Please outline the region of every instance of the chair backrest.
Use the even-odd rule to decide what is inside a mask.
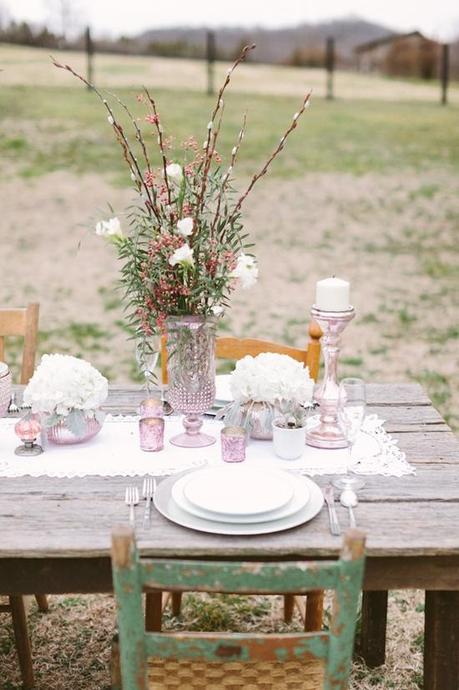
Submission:
[[[329,561],[282,563],[238,563],[139,559],[133,529],[123,526],[114,529],[112,535],[112,562],[114,589],[117,604],[122,686],[123,690],[145,690],[147,686],[147,659],[202,662],[215,665],[227,662],[246,664],[269,662],[281,667],[292,662],[301,662],[306,674],[307,666],[321,663],[321,685],[315,686],[324,690],[344,690],[347,686],[351,664],[358,605],[364,570],[364,535],[356,530],[349,531],[345,536],[339,560]],[[263,594],[286,593],[304,594],[313,590],[334,589],[333,611],[329,630],[311,633],[290,633],[281,635],[248,633],[146,633],[143,619],[142,594],[143,589],[152,590],[250,593],[255,591]]]
[[[255,356],[265,352],[285,354],[302,363],[308,367],[311,378],[317,381],[320,363],[320,340],[322,333],[319,324],[312,322],[308,326],[309,340],[305,349],[296,348],[266,340],[254,339],[243,339],[232,337],[217,337],[216,342],[216,357],[219,359],[238,360],[247,355]],[[167,357],[166,338],[164,335],[162,339],[161,352],[162,383],[167,384]]]
[[[8,336],[22,336],[24,340],[20,382],[22,384],[27,384],[34,371],[38,334],[39,304],[33,303],[24,308],[0,308],[0,361],[5,361],[4,339]]]

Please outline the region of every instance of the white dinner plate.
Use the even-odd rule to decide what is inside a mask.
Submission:
[[[267,469],[261,472],[244,464],[226,464],[216,467],[209,467],[193,472],[183,486],[183,492],[187,500],[195,506],[208,512],[229,516],[252,516],[280,509],[284,506],[293,498],[294,487],[291,475],[281,470],[273,470]]]
[[[294,490],[292,499],[284,506],[277,510],[259,514],[242,516],[234,515],[230,516],[206,511],[196,506],[189,502],[184,494],[183,489],[189,479],[189,473],[179,478],[172,486],[171,495],[177,506],[186,512],[203,519],[226,523],[259,523],[287,517],[297,512],[305,506],[310,497],[309,489],[301,477],[292,475]]]
[[[323,497],[322,492],[316,484],[306,477],[298,477],[304,482],[310,493],[310,499],[304,507],[292,516],[267,522],[247,524],[225,523],[203,519],[190,514],[178,507],[171,495],[171,489],[179,478],[176,474],[160,482],[154,496],[154,503],[157,509],[164,517],[177,524],[187,528],[202,532],[224,535],[258,535],[278,532],[298,526],[314,518],[320,511],[323,505]]]

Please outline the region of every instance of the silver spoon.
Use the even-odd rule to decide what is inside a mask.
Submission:
[[[357,507],[358,501],[357,496],[353,490],[349,488],[343,490],[340,496],[340,502],[342,506],[348,508],[349,514],[349,519],[350,527],[353,528],[357,527],[353,508]]]

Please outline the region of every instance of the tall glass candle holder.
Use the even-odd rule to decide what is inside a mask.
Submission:
[[[306,435],[306,443],[311,446],[320,448],[335,449],[347,447],[348,443],[340,427],[337,414],[339,395],[339,384],[337,378],[337,372],[341,335],[348,324],[355,316],[355,309],[351,306],[345,311],[325,311],[313,305],[311,312],[312,317],[321,327],[323,334],[321,341],[323,351],[325,368],[323,381],[317,389],[314,398],[320,406],[320,412],[318,416],[311,418],[309,428]]]

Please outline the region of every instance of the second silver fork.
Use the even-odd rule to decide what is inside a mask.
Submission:
[[[143,526],[144,528],[148,528],[151,523],[151,506],[156,488],[156,479],[153,477],[145,477],[143,484],[143,497],[146,501],[144,513]]]
[[[125,493],[125,502],[129,509],[129,519],[130,523],[134,528],[135,524],[135,513],[134,508],[139,502],[139,492],[137,486],[127,486]]]

